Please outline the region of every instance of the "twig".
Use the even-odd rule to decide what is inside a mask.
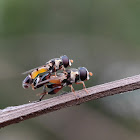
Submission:
[[[119,80],[99,85],[93,87],[87,88],[88,94],[83,90],[76,91],[76,95],[80,98],[78,99],[77,100],[73,93],[70,93],[59,96],[44,100],[40,102],[24,104],[24,105],[15,106],[6,108],[2,110],[0,110],[0,128],[4,127],[5,126],[23,121],[30,118],[33,118],[40,115],[47,113],[64,108],[83,103],[88,101],[93,100],[104,97],[129,91],[132,91],[140,88],[140,75],[135,75],[137,76],[134,76]]]

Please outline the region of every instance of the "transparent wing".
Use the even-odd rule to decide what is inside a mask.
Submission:
[[[32,72],[37,69],[42,67],[45,66],[45,65],[41,66],[40,66],[27,71],[22,73],[23,74],[28,74]]]
[[[36,85],[36,87],[42,85],[43,85],[51,81],[52,80],[58,80],[63,81],[65,78],[66,80],[66,78],[65,74],[61,73],[60,75],[60,73],[56,76],[52,76],[48,79],[44,81],[40,82]]]

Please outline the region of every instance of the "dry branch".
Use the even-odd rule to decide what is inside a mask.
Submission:
[[[88,88],[87,89],[89,93],[88,94],[83,90],[76,91],[76,94],[79,98],[80,99],[76,99],[73,93],[70,93],[62,95],[48,99],[44,100],[40,102],[24,104],[24,105],[15,106],[6,108],[2,110],[0,110],[0,128],[5,126],[23,121],[27,119],[31,118],[47,113],[67,107],[83,103],[88,101],[93,100],[104,97],[129,91],[132,91],[140,88],[140,75],[135,75],[137,76],[134,76],[119,80],[92,87]]]

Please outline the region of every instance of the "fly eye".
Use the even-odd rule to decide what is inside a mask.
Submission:
[[[87,69],[83,67],[79,68],[79,70],[80,80],[83,81],[87,79]]]
[[[61,57],[63,65],[65,68],[69,66],[69,58],[65,55]]]

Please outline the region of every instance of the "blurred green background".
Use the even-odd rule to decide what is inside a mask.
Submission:
[[[0,86],[0,108],[28,103],[30,101],[34,101],[38,99],[35,93],[39,93],[41,89],[36,91],[28,90],[24,90],[21,85],[22,81],[26,76],[20,73],[43,64],[52,58],[58,57],[65,54],[74,61],[73,67],[85,66],[88,70],[93,72],[94,76],[90,80],[86,82],[86,86],[88,87],[139,74],[140,68],[140,38],[139,40],[140,32],[140,20],[139,16],[140,10],[140,1],[136,0],[99,0],[101,1],[93,0],[50,0],[52,1],[44,0],[23,0],[0,0]],[[90,140],[92,139],[97,140],[136,140],[140,139],[140,90],[125,94],[117,95],[82,104],[83,105],[68,108],[45,115],[6,127],[0,130],[0,140],[24,140],[28,138],[30,140],[42,140],[46,139],[53,140],[73,140],[71,139]],[[75,89],[81,89],[82,85],[76,85]],[[70,91],[69,87],[64,89],[65,90]],[[54,96],[47,96],[44,98],[49,98]]]

